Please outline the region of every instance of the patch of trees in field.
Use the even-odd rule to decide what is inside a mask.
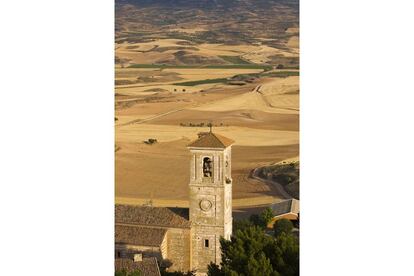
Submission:
[[[180,123],[180,126],[185,127],[209,127],[210,125],[209,123],[203,123],[205,122],[198,123],[194,123],[190,122],[188,123]],[[223,123],[219,123],[221,124],[210,124],[212,125],[210,126],[217,127],[221,127],[226,126],[226,127],[230,126],[226,124],[226,125]]]

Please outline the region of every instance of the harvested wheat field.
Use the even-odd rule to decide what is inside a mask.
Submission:
[[[299,156],[299,31],[296,12],[287,6],[266,7],[257,12],[250,11],[251,18],[239,25],[240,11],[233,11],[223,20],[209,10],[198,9],[197,13],[182,14],[172,22],[159,16],[160,9],[151,9],[122,5],[116,11],[122,20],[116,21],[115,68],[115,189],[116,201],[121,203],[140,204],[151,202],[157,206],[188,206],[189,152],[186,145],[196,138],[198,133],[208,131],[207,124],[212,123],[214,132],[235,140],[232,157],[233,206],[239,208],[268,204],[284,197],[275,187],[250,177],[253,169],[287,160],[297,160]],[[273,23],[274,29],[265,28],[261,20],[264,16]],[[170,16],[171,10],[167,9],[160,12],[166,16]]]
[[[140,204],[150,201],[157,206],[187,206],[189,173],[189,154],[186,145],[197,137],[197,133],[207,130],[206,124],[211,121],[214,125],[213,131],[235,140],[232,159],[233,195],[235,207],[255,206],[270,203],[281,198],[277,190],[267,184],[248,177],[253,168],[299,157],[299,128],[298,101],[291,99],[293,91],[298,91],[297,76],[281,79],[266,78],[242,87],[226,86],[208,89],[204,92],[170,93],[161,90],[154,94],[129,96],[117,97],[116,120],[116,200],[123,203]],[[143,143],[150,138],[157,139],[157,143],[150,145]],[[277,102],[279,107],[272,107]]]

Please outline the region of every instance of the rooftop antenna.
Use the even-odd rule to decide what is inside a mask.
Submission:
[[[208,124],[208,125],[210,129],[210,133],[212,133],[212,123],[211,120]]]

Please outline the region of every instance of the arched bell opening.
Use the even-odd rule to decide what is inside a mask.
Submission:
[[[212,163],[213,165],[212,159],[209,157],[204,157],[203,160],[203,177],[211,178],[213,175],[213,168]]]

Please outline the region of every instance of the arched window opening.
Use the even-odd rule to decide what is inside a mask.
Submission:
[[[203,176],[206,177],[212,177],[212,162],[211,158],[207,157],[203,158]]]

